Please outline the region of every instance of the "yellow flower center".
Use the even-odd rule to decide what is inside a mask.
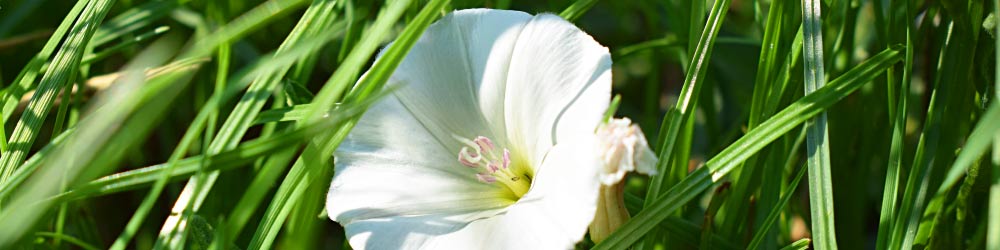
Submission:
[[[504,185],[512,192],[516,199],[522,197],[529,190],[531,183],[531,176],[518,170],[516,162],[512,164],[510,151],[506,148],[499,147],[488,138],[483,136],[478,136],[474,140],[470,140],[463,138],[457,138],[468,146],[462,147],[458,154],[458,161],[465,166],[479,170],[475,175],[476,179],[482,182],[490,184],[499,184]]]

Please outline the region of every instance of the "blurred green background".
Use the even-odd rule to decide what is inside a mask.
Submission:
[[[824,77],[830,82],[889,47],[911,45],[912,59],[904,59],[829,108],[829,150],[836,243],[842,249],[884,249],[877,243],[888,171],[893,153],[900,155],[898,196],[902,206],[916,207],[920,226],[913,243],[916,248],[955,249],[986,249],[986,231],[991,174],[989,157],[974,161],[957,184],[936,193],[978,124],[995,124],[983,119],[996,90],[995,18],[993,1],[821,0]],[[304,15],[311,1],[212,0],[114,1],[96,35],[115,33],[102,44],[91,43],[84,51],[85,63],[75,67],[75,82],[85,89],[57,101],[37,130],[29,158],[87,115],[86,108],[105,89],[99,76],[118,72],[158,41],[184,45],[181,50],[193,50],[228,23],[235,23],[256,7],[276,2],[288,2],[245,34],[222,43],[222,51],[214,51],[172,99],[151,101],[167,104],[161,115],[107,166],[68,180],[63,187],[70,191],[100,177],[128,171],[166,163],[211,95],[227,87],[218,83],[260,62],[278,48]],[[675,154],[665,161],[664,190],[744,136],[748,131],[804,95],[800,29],[801,1],[757,0],[732,0],[722,14],[725,18],[713,43],[691,121],[676,138]],[[761,233],[763,249],[780,248],[802,238],[811,238],[810,197],[807,182],[788,187],[798,170],[805,167],[807,155],[800,139],[803,129],[796,127],[684,206],[644,238],[642,249],[744,248]],[[622,97],[617,114],[638,122],[653,144],[661,141],[664,117],[678,100],[705,24],[717,2],[694,0],[596,1],[573,22],[612,51],[614,92]],[[224,168],[200,209],[191,218],[186,247],[193,249],[216,247],[244,250],[257,236],[268,206],[290,164],[288,160],[262,183],[254,183],[272,157],[293,157],[304,144],[296,141],[294,149],[243,159]],[[148,193],[155,177],[118,190],[113,186],[53,205],[35,224],[3,226],[27,228],[27,234],[17,238],[16,248],[71,249],[112,246]],[[266,91],[265,110],[287,111],[289,106],[309,103],[339,68],[391,1],[345,1],[333,1],[337,24],[328,24],[329,42],[308,56],[301,56],[288,76],[276,80],[278,87]],[[78,2],[67,0],[8,0],[0,3],[0,84],[5,88],[4,101],[21,100],[10,88]],[[272,246],[279,249],[345,249],[343,228],[320,214],[331,172],[311,183],[302,199],[311,205],[295,206]],[[128,249],[151,249],[190,172],[172,177],[137,229]],[[496,1],[454,0],[437,14],[464,8],[503,8],[535,13],[560,13],[578,1]],[[631,175],[627,188],[629,209],[637,215],[651,186],[651,178]],[[287,122],[267,121],[246,128],[243,142],[291,129]],[[395,39],[428,1],[417,0],[379,43]],[[219,240],[219,229],[238,212],[247,218],[245,228],[233,238]],[[238,103],[232,99],[222,103],[207,124],[209,139]],[[5,120],[5,138],[10,138],[27,104],[27,98]],[[248,192],[258,192],[264,201],[255,207],[235,207]],[[189,157],[205,153],[211,140],[199,137],[186,152]],[[771,209],[781,212],[771,231],[758,232]],[[791,199],[784,208],[777,207],[784,190],[791,190]],[[892,146],[894,124],[898,124],[902,145]],[[770,48],[775,55],[761,60],[762,48]],[[134,131],[117,128],[107,131],[117,136]],[[923,188],[926,197],[905,198]],[[907,98],[905,114],[897,104],[900,98]],[[594,242],[584,241],[577,247],[590,248]],[[780,1],[784,9],[773,8]]]

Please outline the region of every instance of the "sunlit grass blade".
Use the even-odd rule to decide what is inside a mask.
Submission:
[[[315,178],[325,169],[329,169],[329,158],[343,137],[352,127],[355,121],[351,121],[337,130],[321,135],[306,147],[280,185],[252,239],[249,249],[265,249],[271,247],[277,234],[291,210],[311,183],[326,183]],[[332,107],[346,88],[359,74],[363,65],[372,54],[386,34],[388,29],[398,20],[409,5],[410,1],[398,1],[390,4],[380,15],[370,29],[361,39],[336,72],[314,98],[311,107],[304,119],[297,122],[295,126],[302,126],[317,121]],[[406,54],[423,32],[447,5],[449,0],[435,0],[428,3],[406,27],[393,44],[371,68],[367,74],[346,97],[342,105],[349,105],[377,96],[375,91],[379,91]]]
[[[699,246],[700,233],[704,234],[706,232],[701,232],[699,225],[681,218],[671,217],[658,225],[659,230],[667,233],[676,235],[678,240],[688,246],[695,247]],[[720,249],[740,249],[730,241],[717,234],[711,234],[712,246]],[[626,193],[624,199],[626,208],[631,211],[637,211],[642,209],[643,201],[640,197]]]
[[[41,126],[59,92],[76,73],[88,43],[96,29],[96,24],[101,22],[113,5],[114,0],[93,1],[81,14],[77,23],[69,32],[67,39],[63,44],[62,49],[57,52],[52,64],[43,76],[36,91],[13,131],[8,143],[9,147],[0,158],[0,183],[6,182],[7,178],[24,162],[29,150],[40,133]]]
[[[684,84],[675,107],[667,112],[663,119],[655,146],[659,151],[657,156],[660,160],[657,164],[657,170],[661,173],[670,173],[669,164],[673,158],[674,148],[683,125],[686,124],[686,119],[690,117],[697,104],[699,95],[704,79],[717,35],[729,6],[730,0],[721,0],[715,2],[709,16],[692,57],[691,63],[686,71]],[[667,174],[652,176],[645,200],[645,207],[650,206],[654,200],[669,187],[665,186]]]
[[[302,140],[325,131],[336,125],[341,121],[352,117],[363,111],[362,105],[354,108],[350,108],[313,127],[307,127],[277,134],[272,137],[258,139],[242,143],[235,149],[225,151],[214,156],[211,165],[206,166],[202,165],[204,156],[200,155],[187,158],[178,161],[169,175],[171,181],[178,181],[178,178],[189,176],[200,170],[212,171],[217,170],[223,171],[246,166],[260,157],[280,152]],[[65,193],[59,195],[58,200],[70,200],[94,197],[130,190],[147,186],[157,181],[167,170],[169,164],[160,164],[105,176],[74,188]]]
[[[310,104],[301,104],[293,106],[277,109],[268,110],[260,113],[256,119],[254,120],[253,124],[262,124],[274,122],[280,122],[297,121],[303,118],[310,109],[311,109]]]
[[[989,150],[992,143],[992,136],[1000,130],[1000,103],[994,101],[980,119],[975,128],[969,136],[965,144],[954,163],[949,170],[943,182],[937,191],[937,194],[942,194],[954,186],[971,165],[978,160]]]
[[[33,87],[40,70],[46,63],[58,47],[58,46],[86,6],[88,5],[88,1],[78,1],[68,13],[49,39],[39,53],[26,64],[12,84],[6,87],[3,93],[3,102],[2,113],[4,124],[8,120],[17,106],[23,94]]]
[[[809,196],[812,226],[811,233],[814,241],[813,245],[818,249],[837,249],[835,228],[833,192],[831,170],[827,116],[824,111],[811,121],[806,122],[807,136],[807,161],[809,180]],[[805,93],[807,95],[826,85],[824,63],[820,0],[803,0],[803,17],[804,53]]]
[[[290,65],[282,65],[278,69],[256,76],[245,94],[231,112],[207,148],[206,153],[207,159],[225,150],[234,148],[250,126],[252,121],[268,99],[270,92],[289,69]],[[186,222],[190,215],[199,210],[202,203],[212,188],[219,173],[215,171],[201,172],[191,178],[172,208],[173,214],[167,218],[162,227],[156,245],[163,247],[176,248],[183,244],[186,234]],[[251,30],[279,17],[275,12],[287,14],[305,1],[302,0],[292,0],[288,1],[268,1],[254,8],[205,39],[213,42],[215,46],[227,43]],[[290,47],[300,45],[308,34],[316,34],[314,30],[326,28],[324,25],[298,25],[279,48],[277,53],[287,53]],[[320,9],[327,5],[308,9],[307,17],[300,20],[300,24],[315,22],[312,18],[331,18],[336,16],[330,9]],[[200,46],[187,53],[195,54],[210,53],[214,50],[214,46]]]
[[[151,190],[135,213],[121,236],[117,239],[110,249],[124,249],[132,236],[144,220],[146,215],[160,195],[174,168],[199,136],[201,132],[205,127],[210,116],[218,111],[220,103],[225,102],[225,98],[232,96],[231,91],[217,90],[194,119],[169,160],[165,169]],[[279,56],[270,56],[258,63],[249,75],[265,75],[281,68],[286,68],[299,57],[313,53],[339,34],[339,32],[328,32],[322,36],[309,40]],[[238,82],[228,86],[241,86]],[[339,30],[337,26],[333,29]],[[239,78],[235,79],[244,80]]]
[[[967,69],[972,64],[971,55],[974,51],[970,50],[971,36],[969,30],[955,27],[960,23],[953,20],[946,25],[947,31],[937,64],[937,71],[941,72],[934,80],[934,88],[931,94],[923,129],[920,136],[911,169],[906,181],[906,188],[903,194],[899,209],[899,213],[896,217],[888,249],[909,248],[913,245],[928,198],[928,190],[933,178],[938,180],[940,176],[932,175],[935,166],[946,166],[953,156],[953,148],[950,148],[954,136],[965,136],[954,134],[955,129],[948,126],[958,119],[955,115],[960,113],[962,109],[950,104],[957,98],[965,98],[959,95],[969,86],[948,84],[954,82],[963,82],[968,81],[968,74],[961,69]]]
[[[905,26],[906,34],[905,56],[903,73],[895,110],[893,124],[889,158],[883,191],[876,244],[876,249],[886,249],[891,235],[890,231],[895,223],[896,210],[900,185],[900,177],[903,166],[902,158],[905,147],[905,133],[908,114],[910,84],[912,76],[915,43],[912,38],[913,25],[907,22]],[[913,16],[909,1],[905,1],[907,20]]]
[[[585,13],[592,7],[596,4],[598,0],[577,0],[571,5],[562,11],[559,15],[565,19],[571,22],[577,19]]]
[[[126,67],[128,73],[113,89],[102,94],[97,101],[90,105],[90,115],[80,122],[78,128],[67,139],[66,144],[54,149],[51,155],[42,160],[38,171],[25,182],[10,200],[10,205],[0,211],[0,222],[9,225],[34,225],[48,210],[53,204],[52,200],[39,200],[62,192],[63,186],[51,181],[65,179],[70,183],[79,178],[85,179],[103,171],[114,165],[121,159],[126,148],[130,147],[145,137],[158,117],[180,90],[179,78],[189,72],[181,71],[152,79],[147,83],[142,69],[161,64],[174,55],[180,44],[175,40],[170,39],[153,45]],[[0,239],[0,248],[5,248],[15,242],[33,227],[3,227]],[[148,97],[154,93],[162,100],[150,103]],[[129,133],[113,133],[118,129],[131,131]]]
[[[752,156],[768,144],[827,108],[882,73],[888,67],[900,60],[900,52],[896,49],[889,49],[869,59],[831,82],[827,85],[793,103],[763,123],[758,128],[748,133],[706,162],[705,167],[698,168],[686,178],[659,197],[643,210],[601,243],[594,249],[623,249],[628,247],[674,211],[722,178],[748,158]]]
[[[811,239],[805,238],[794,242],[791,244],[780,249],[783,250],[804,250],[809,249],[810,243],[811,243]]]

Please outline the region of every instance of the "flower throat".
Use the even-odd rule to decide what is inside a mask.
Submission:
[[[478,136],[474,140],[470,140],[463,138],[457,138],[467,146],[462,147],[458,154],[458,161],[465,166],[476,169],[480,171],[474,175],[480,182],[491,184],[495,184],[499,183],[504,185],[513,193],[516,198],[522,197],[529,190],[531,183],[531,178],[527,175],[520,175],[511,164],[511,160],[510,151],[505,148],[499,148],[489,138],[482,136]]]

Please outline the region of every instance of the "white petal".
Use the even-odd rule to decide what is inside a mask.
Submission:
[[[630,119],[626,118],[616,118],[609,121],[598,128],[597,135],[599,142],[599,152],[602,158],[604,165],[601,179],[603,184],[609,186],[620,182],[627,172],[634,171],[645,174],[652,175],[656,174],[656,167],[657,157],[649,147],[644,135],[638,125],[632,124]]]
[[[505,107],[506,130],[509,138],[516,145],[514,154],[528,157],[533,166],[537,166],[550,146],[566,139],[593,134],[609,104],[611,83],[611,61],[608,50],[572,24],[552,14],[541,14],[533,18],[522,30],[513,53],[507,79]]]
[[[594,151],[595,145],[589,141],[574,140],[574,142],[559,144],[553,147],[546,157],[534,180],[530,191],[515,204],[502,213],[493,217],[474,221],[459,230],[436,237],[425,243],[427,249],[569,249],[583,237],[595,214],[599,188],[598,173],[601,163]]]
[[[398,100],[390,96],[370,108],[335,153],[336,172],[328,194],[327,205],[328,214],[333,219],[344,224],[363,219],[404,215],[451,214],[508,206],[513,200],[501,197],[507,190],[496,185],[488,185],[475,180],[476,171],[458,163],[455,154],[449,152],[434,139],[412,115],[406,113]]]
[[[502,104],[504,84],[511,51],[521,26],[529,20],[530,16],[522,12],[477,9],[453,12],[430,26],[406,56],[391,77],[389,85],[402,85],[401,89],[394,92],[408,111],[413,113],[422,124],[452,152],[457,152],[462,145],[453,136],[472,138],[482,136],[503,140]]]
[[[353,249],[437,249],[428,246],[429,240],[445,235],[455,233],[460,230],[468,233],[471,228],[465,226],[471,221],[496,215],[496,211],[483,211],[485,212],[459,214],[455,215],[435,215],[380,218],[354,222],[346,225],[345,232]],[[478,232],[481,238],[486,238],[486,232]],[[469,247],[464,249],[477,249]]]

